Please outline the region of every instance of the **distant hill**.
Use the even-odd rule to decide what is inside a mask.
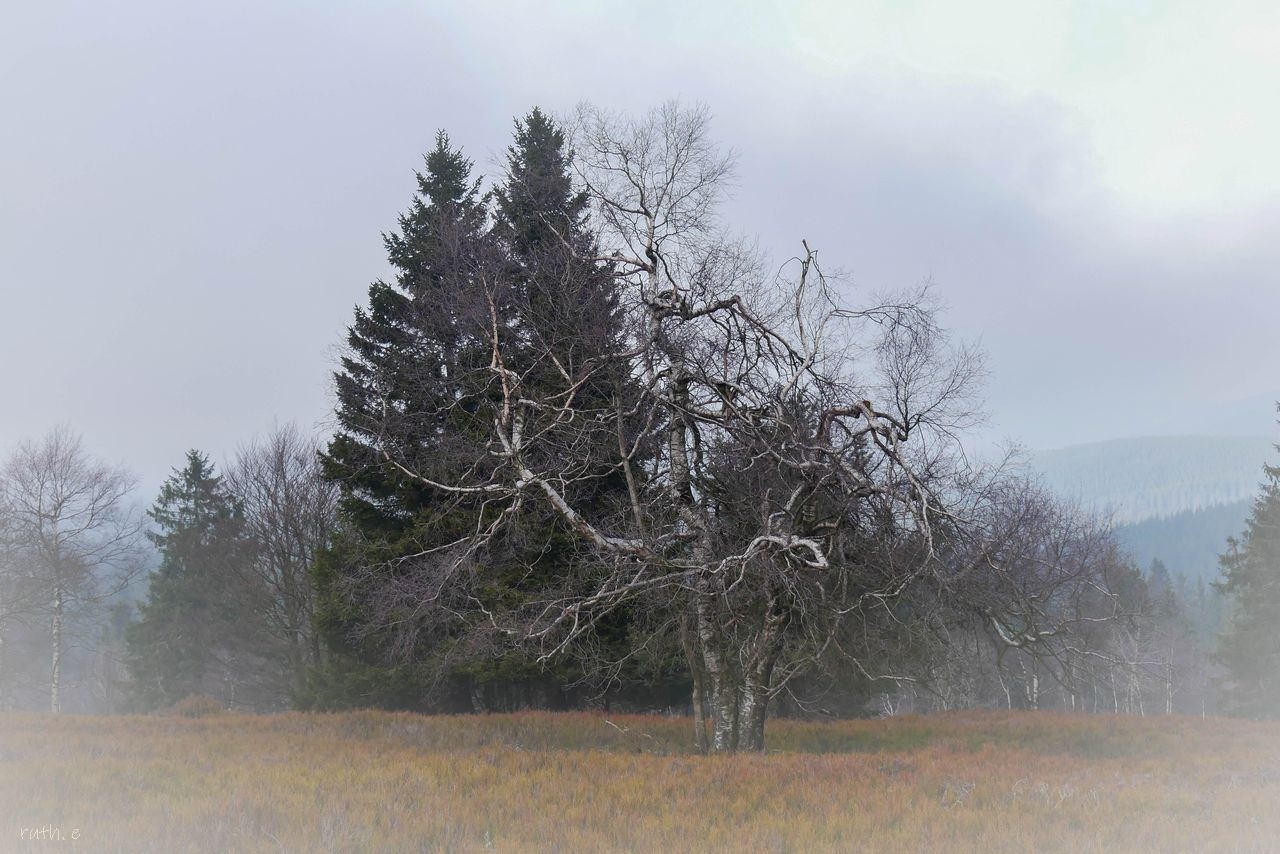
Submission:
[[[1189,510],[1172,516],[1145,520],[1134,524],[1117,526],[1115,532],[1119,541],[1143,569],[1149,567],[1153,559],[1159,559],[1171,572],[1195,579],[1213,580],[1219,575],[1218,558],[1226,550],[1228,538],[1237,537],[1242,533],[1251,510],[1252,499],[1195,510]]]
[[[1154,558],[1162,561],[1172,572],[1209,580],[1218,576],[1218,557],[1226,550],[1228,537],[1240,535],[1262,481],[1262,465],[1280,458],[1270,437],[1183,436],[1124,439],[1032,453],[1030,465],[1053,491],[1113,520],[1118,539],[1144,570]]]
[[[1278,456],[1272,437],[1182,436],[1122,439],[1032,453],[1030,463],[1053,491],[1094,511],[1106,514],[1118,525],[1131,525],[1151,519],[1165,519],[1193,511],[1250,501],[1258,492],[1264,463],[1275,462]]]

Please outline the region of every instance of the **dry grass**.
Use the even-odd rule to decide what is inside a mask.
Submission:
[[[1280,725],[1209,719],[1141,719],[1040,714],[971,713],[830,724],[770,723],[770,754],[711,759],[689,755],[687,720],[541,713],[441,719],[371,712],[334,715],[91,717],[0,716],[0,850],[164,851],[697,850],[736,851],[872,850],[877,851],[1205,851],[1280,850]],[[64,842],[22,841],[22,829],[60,829]]]

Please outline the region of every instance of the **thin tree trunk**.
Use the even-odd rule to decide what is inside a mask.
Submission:
[[[690,672],[692,685],[691,696],[695,743],[696,750],[703,755],[709,750],[704,704],[705,703],[703,670],[689,626],[689,618],[687,614],[681,617],[680,626],[681,643]]]
[[[711,713],[711,750],[718,753],[736,750],[738,698],[731,662],[725,652],[713,608],[716,596],[710,579],[704,576],[697,581],[695,606],[696,628],[696,646],[700,656],[702,686],[698,690],[706,700]],[[669,494],[687,528],[697,534],[692,551],[697,565],[711,566],[712,549],[707,537],[707,525],[701,507],[697,506],[692,487],[689,448],[689,426],[680,418],[673,418],[667,432],[670,467]],[[681,407],[687,404],[689,380],[677,365],[672,378],[672,400]]]
[[[53,596],[53,606],[51,624],[51,635],[52,655],[50,685],[50,702],[51,712],[55,714],[61,712],[60,693],[60,675],[62,651],[62,629],[64,602],[64,596],[60,578],[55,582]]]
[[[1002,667],[997,665],[996,671],[1000,686],[1006,698],[1006,705],[1007,709],[1012,710],[1012,694],[1009,686],[1005,680]]]
[[[631,463],[631,456],[623,429],[624,419],[621,396],[615,395],[614,399],[617,415],[617,434],[620,456],[632,511],[637,530],[642,539],[647,537],[646,527],[639,497],[639,493]]]
[[[5,628],[4,623],[0,620],[0,712],[9,711],[7,683],[6,653],[5,640]]]
[[[1040,703],[1040,688],[1036,663],[1033,659],[1029,662],[1023,661],[1024,685],[1024,697],[1028,710],[1038,710]]]
[[[469,694],[473,712],[478,713],[485,713],[490,710],[487,702],[486,702],[484,686],[473,679],[469,687]]]

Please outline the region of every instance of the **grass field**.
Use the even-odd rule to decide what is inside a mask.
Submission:
[[[473,717],[435,717],[370,712],[328,715],[95,717],[0,716],[0,850],[161,851],[615,851],[811,851],[1280,851],[1280,725],[1216,719],[1091,717],[1041,713],[967,713],[839,723],[770,722],[768,755],[705,758],[689,753],[689,723],[683,719],[535,713]]]

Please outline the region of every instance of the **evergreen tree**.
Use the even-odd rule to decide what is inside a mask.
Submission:
[[[443,459],[440,446],[448,443],[449,433],[478,409],[465,388],[467,376],[484,356],[466,336],[471,307],[464,304],[481,252],[486,214],[478,193],[478,181],[470,180],[471,165],[440,131],[434,148],[426,157],[426,171],[417,174],[418,191],[408,212],[399,217],[400,230],[383,236],[389,260],[397,272],[394,285],[378,280],[369,287],[368,307],[358,307],[347,340],[349,349],[335,378],[339,431],[325,454],[326,474],[344,487],[344,509],[361,530],[394,539],[408,536],[439,495],[386,461],[384,451],[393,451],[421,472]]]
[[[413,572],[405,558],[455,540],[475,522],[476,504],[434,488],[406,472],[406,468],[443,483],[486,454],[471,441],[488,425],[487,351],[473,329],[482,319],[476,301],[476,270],[488,261],[487,216],[470,163],[442,131],[417,178],[417,191],[397,230],[383,236],[388,259],[396,274],[394,282],[375,281],[369,288],[367,306],[358,307],[347,337],[348,350],[335,377],[339,430],[322,456],[325,476],[340,485],[343,527],[332,548],[317,562],[318,623],[335,656],[313,676],[309,704],[324,706],[375,705],[415,709],[441,705],[425,696],[436,669],[413,659],[391,666],[393,640],[364,628],[374,621],[372,611],[394,606],[362,599],[362,591]],[[450,626],[423,626],[429,642],[448,639]],[[408,463],[404,468],[387,462],[388,457]]]
[[[618,406],[630,406],[637,392],[614,355],[623,349],[624,333],[614,271],[597,259],[600,254],[588,221],[589,196],[572,184],[571,157],[563,131],[536,107],[516,122],[503,182],[494,189],[494,224],[491,232],[503,258],[505,276],[512,284],[509,302],[510,321],[519,332],[513,357],[525,394],[537,400],[561,400],[572,394],[575,408],[606,424]],[[550,589],[562,592],[591,583],[576,565],[578,540],[550,505],[530,502],[506,538],[504,549],[490,553],[489,600],[509,608],[544,598]],[[472,679],[481,683],[488,707],[539,705],[570,695],[569,684],[591,684],[595,675],[587,649],[613,661],[624,659],[633,615],[622,608],[600,623],[589,645],[559,659],[553,669],[545,670],[515,648],[491,664],[471,668]],[[626,476],[614,466],[619,438],[612,430],[589,434],[586,441],[579,426],[563,431],[553,412],[525,427],[561,458],[570,457],[592,477],[576,484],[565,496],[595,522],[627,511]],[[615,693],[641,687],[637,659],[627,668],[611,672]],[[650,661],[650,680],[670,681],[670,662]],[[546,459],[547,468],[561,463]]]
[[[1280,614],[1280,467],[1266,465],[1264,489],[1255,501],[1242,538],[1230,540],[1228,551],[1221,558],[1222,578],[1214,586],[1231,598],[1234,612],[1219,639],[1218,658],[1228,671],[1223,690],[1229,711],[1256,718],[1280,718]]]
[[[1149,595],[1154,602],[1174,595],[1174,584],[1172,576],[1166,564],[1158,558],[1153,558],[1146,573],[1146,581]]]
[[[486,231],[486,207],[467,161],[442,132],[418,179],[418,193],[397,232],[384,238],[397,281],[370,286],[368,307],[358,308],[337,382],[339,431],[325,455],[327,476],[342,484],[347,532],[317,567],[321,623],[337,656],[314,678],[311,702],[320,705],[378,704],[396,707],[493,709],[564,704],[591,669],[582,660],[563,660],[550,672],[534,662],[510,635],[475,624],[497,626],[504,614],[584,583],[575,565],[578,544],[554,510],[535,500],[526,502],[518,518],[502,519],[502,530],[446,589],[422,589],[415,581],[415,560],[445,558],[450,544],[497,521],[482,496],[460,495],[430,484],[456,482],[478,467],[500,464],[488,444],[501,393],[493,378],[491,333],[501,335],[505,367],[531,397],[552,400],[571,394],[576,408],[611,413],[633,392],[612,356],[624,336],[612,271],[600,263],[587,219],[588,197],[574,189],[564,134],[539,109],[517,122],[505,180],[492,192],[493,224]],[[526,429],[552,457],[530,463],[551,466],[570,458],[584,470],[599,470],[570,497],[591,516],[625,513],[627,482],[603,452],[620,441],[613,429],[586,442],[548,412],[533,416]],[[603,623],[589,648],[626,642],[627,618],[620,614]],[[414,597],[439,605],[425,618],[414,605]],[[393,623],[394,632],[370,628]]]
[[[161,554],[161,564],[150,580],[147,599],[141,606],[139,620],[128,627],[126,637],[133,706],[144,710],[168,706],[191,694],[206,694],[220,698],[229,705],[245,703],[246,696],[235,697],[235,688],[247,679],[254,641],[252,589],[245,584],[252,546],[244,536],[242,519],[235,504],[207,457],[194,449],[187,454],[185,467],[168,478],[149,514],[158,529],[149,536]]]

